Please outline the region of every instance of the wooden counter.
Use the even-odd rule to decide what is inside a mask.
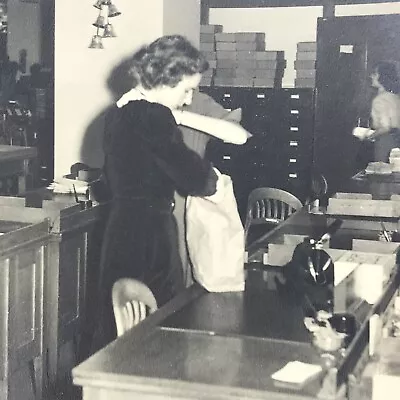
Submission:
[[[0,197],[0,227],[6,224],[23,225],[38,224],[46,222],[46,252],[42,255],[46,266],[40,278],[43,282],[43,293],[38,297],[42,303],[36,306],[38,312],[42,310],[41,322],[42,334],[40,345],[44,360],[42,367],[46,379],[44,383],[46,394],[55,396],[70,383],[70,372],[72,368],[80,359],[81,350],[86,353],[89,349],[79,349],[80,345],[84,345],[83,339],[86,333],[88,316],[87,309],[88,304],[87,297],[92,284],[88,282],[89,262],[96,262],[96,256],[89,254],[93,232],[101,218],[101,206],[91,206],[87,201],[77,204],[73,196],[54,195],[46,190],[34,196],[31,194],[26,197]],[[30,399],[29,395],[21,393],[8,399]],[[11,317],[15,318],[15,309],[10,309]],[[99,246],[94,250],[99,254]],[[0,279],[4,285],[8,281]]]

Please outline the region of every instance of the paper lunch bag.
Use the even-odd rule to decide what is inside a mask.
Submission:
[[[245,286],[244,269],[244,251],[245,243],[243,226],[238,211],[232,183],[231,177],[218,172],[217,192],[213,195],[208,197],[188,197],[186,206],[187,242],[189,255],[192,263],[194,279],[206,289],[211,292],[243,291]]]

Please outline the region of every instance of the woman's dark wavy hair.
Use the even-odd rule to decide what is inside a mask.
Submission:
[[[208,63],[205,58],[196,47],[194,47],[188,39],[180,35],[167,35],[157,39],[150,44],[141,48],[133,55],[129,72],[133,79],[133,87],[140,84],[146,89],[151,89],[163,85],[174,87],[182,80],[183,76],[190,76],[198,73],[202,73],[208,69]]]
[[[395,63],[384,61],[376,64],[373,70],[378,73],[379,77],[378,80],[385,90],[397,94],[400,92],[400,81]]]

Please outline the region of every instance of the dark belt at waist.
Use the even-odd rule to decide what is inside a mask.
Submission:
[[[172,199],[155,198],[140,196],[115,196],[112,201],[117,202],[130,203],[133,205],[139,205],[148,208],[153,209],[156,211],[164,211],[171,212],[174,210],[175,204],[174,200]]]

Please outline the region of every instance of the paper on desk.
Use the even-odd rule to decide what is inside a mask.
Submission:
[[[319,365],[306,363],[299,361],[290,361],[282,368],[271,375],[271,378],[277,381],[284,382],[292,384],[298,384],[300,385],[304,383],[309,379],[317,375],[322,371],[322,367]]]
[[[53,190],[54,193],[69,193],[86,194],[87,191],[89,186],[88,186],[87,182],[62,178],[63,179],[56,180],[49,185],[47,189]],[[75,191],[74,189],[75,186]]]

